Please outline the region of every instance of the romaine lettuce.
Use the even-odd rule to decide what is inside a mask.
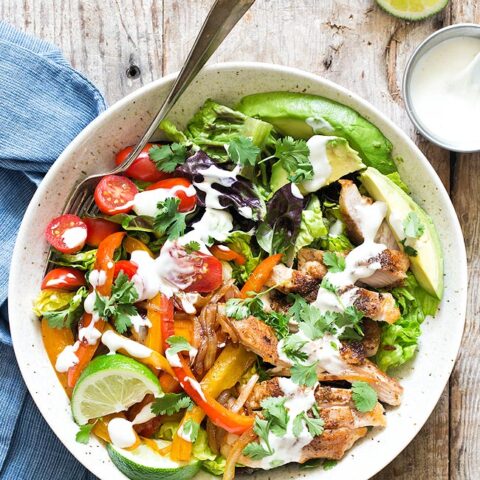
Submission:
[[[299,233],[295,242],[294,253],[295,254],[302,248],[309,245],[314,241],[328,234],[328,230],[323,221],[320,202],[317,196],[312,195],[306,207],[301,214],[301,221]]]

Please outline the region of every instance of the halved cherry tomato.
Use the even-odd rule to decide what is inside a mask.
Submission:
[[[85,217],[83,220],[87,227],[87,235],[86,244],[97,248],[100,242],[113,233],[120,231],[121,227],[119,225],[104,219],[96,218],[92,218]]]
[[[210,250],[213,255],[220,260],[230,261],[234,261],[238,265],[244,265],[246,261],[245,257],[241,254],[223,245],[213,245]]]
[[[65,214],[53,219],[48,225],[45,232],[47,241],[57,250],[64,253],[75,253],[81,250],[84,246],[87,235],[87,227],[80,217],[70,214]]]
[[[180,201],[178,209],[181,212],[186,212],[190,211],[195,207],[197,200],[197,196],[194,192],[191,182],[184,178],[169,178],[155,183],[147,187],[146,190],[151,190],[162,189],[171,190],[172,196],[176,196]],[[185,190],[188,189],[192,190],[193,195],[189,195]]]
[[[148,143],[143,149],[137,158],[125,173],[129,177],[147,182],[156,182],[165,178],[169,178],[169,174],[159,171],[156,167],[154,163],[150,158],[149,151],[154,144]],[[115,158],[116,165],[120,165],[132,151],[134,147],[130,146],[120,151]]]
[[[200,260],[200,265],[196,269],[195,274],[194,272],[195,280],[184,290],[187,292],[192,292],[207,293],[219,288],[223,281],[222,266],[221,262],[215,257],[198,252],[193,252]]]
[[[117,175],[107,175],[101,179],[96,188],[94,194],[95,202],[102,213],[113,215],[121,213],[125,213],[131,210],[133,206],[133,201],[135,196],[138,192],[138,190],[134,183],[126,177]]]
[[[64,268],[56,268],[47,273],[41,284],[41,289],[52,289],[75,290],[86,284],[84,274],[75,268],[66,267]]]
[[[123,272],[131,280],[132,278],[136,273],[138,269],[138,266],[134,263],[130,261],[126,260],[121,260],[115,263],[114,276],[115,279],[118,276],[120,272]]]

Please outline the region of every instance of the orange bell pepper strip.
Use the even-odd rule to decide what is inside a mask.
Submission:
[[[97,287],[98,293],[104,296],[110,295],[114,277],[114,258],[115,250],[121,246],[125,232],[118,232],[110,235],[103,240],[99,245],[97,252],[95,264],[95,269],[100,271],[105,271],[105,282]],[[93,357],[100,341],[93,344],[83,341],[76,352],[79,362],[68,370],[68,386],[73,389],[81,373]],[[99,319],[94,325],[102,333],[105,327],[105,320]],[[91,314],[85,314],[83,318],[83,326],[88,326],[92,320]]]
[[[148,248],[149,247],[139,240],[133,237],[127,236],[124,241],[123,245],[127,253],[131,254],[132,252],[136,250],[140,250],[144,251],[148,253],[150,257],[154,258],[154,253],[153,255],[152,251]]]
[[[193,326],[193,320],[186,320],[182,319],[180,320],[174,320],[174,327],[175,335],[179,336],[183,336],[192,345],[194,335]]]
[[[170,314],[169,309],[172,308],[172,316],[173,314],[173,306],[171,302],[165,301],[166,296],[158,294],[147,303],[147,319],[151,322],[151,326],[148,330],[147,336],[145,341],[145,345],[153,350],[163,354],[163,347],[161,326],[163,317]]]
[[[251,292],[259,293],[267,281],[271,274],[274,267],[279,263],[282,258],[283,254],[276,254],[266,258],[256,267],[247,280],[242,288],[240,292],[241,298],[247,298]]]
[[[229,343],[222,351],[211,368],[204,377],[200,383],[203,390],[215,398],[223,391],[234,386],[245,372],[255,362],[255,355],[245,350],[243,346],[235,346]],[[171,458],[178,461],[187,461],[190,459],[192,450],[192,443],[185,440],[177,435],[173,436]],[[194,406],[192,409],[186,412],[180,425],[184,425],[189,419],[199,424],[204,420],[205,412],[198,406]]]
[[[246,261],[245,257],[241,254],[225,246],[221,245],[213,245],[210,249],[210,251],[217,259],[227,261],[234,261],[238,265],[244,265]]]
[[[41,329],[44,346],[50,361],[55,370],[56,358],[66,347],[74,343],[74,337],[70,328],[51,328],[46,318],[42,318],[41,325]],[[68,387],[67,374],[59,372],[55,371],[60,382],[69,397],[71,397],[72,389]]]
[[[236,414],[227,409],[216,401],[208,392],[204,391],[193,375],[187,362],[179,355],[181,367],[171,366],[175,377],[179,382],[182,388],[205,413],[211,420],[216,425],[232,433],[240,434],[252,426],[254,421],[253,417]],[[162,335],[164,339],[164,349],[170,348],[166,340],[174,335],[173,302],[171,298],[167,300],[172,303],[172,315],[163,319],[162,326]]]
[[[164,393],[178,393],[181,391],[181,387],[179,383],[174,377],[169,374],[165,372],[162,372],[159,377],[159,379],[160,385]]]

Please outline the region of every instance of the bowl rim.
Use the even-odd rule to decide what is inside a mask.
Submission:
[[[428,36],[418,45],[410,56],[405,67],[402,82],[402,94],[407,113],[411,121],[423,137],[440,147],[453,152],[460,153],[474,153],[480,151],[480,140],[478,147],[467,149],[462,149],[445,141],[436,136],[427,129],[426,125],[422,123],[418,117],[412,102],[411,93],[411,78],[416,65],[421,58],[433,48],[444,41],[462,36],[462,30],[477,30],[477,35],[467,35],[476,37],[480,39],[480,24],[470,23],[459,23],[444,27],[434,32]]]
[[[452,233],[456,236],[456,242],[463,247],[458,253],[458,264],[461,270],[461,284],[458,295],[459,315],[462,320],[462,335],[459,336],[455,346],[455,356],[445,371],[446,376],[441,389],[433,399],[425,417],[417,423],[399,447],[389,450],[389,454],[372,471],[372,476],[384,468],[404,450],[419,432],[430,416],[436,406],[453,370],[460,349],[465,323],[467,297],[466,292],[468,281],[465,242],[458,218],[445,187],[428,160],[409,136],[385,114],[354,92],[338,84],[321,76],[298,68],[262,62],[223,62],[207,66],[202,71],[217,71],[237,69],[247,69],[265,74],[272,71],[294,75],[328,87],[360,105],[371,115],[381,118],[384,123],[397,134],[401,141],[414,151],[417,159],[423,163],[438,191],[445,201],[446,213],[454,225]],[[45,175],[46,180],[55,175],[71,152],[85,139],[107,118],[137,98],[142,96],[147,92],[169,83],[177,76],[177,71],[144,85],[116,102],[104,111],[80,132],[65,149]],[[27,360],[23,357],[20,334],[16,328],[12,328],[12,342],[21,374],[32,397],[39,410],[51,429],[55,431],[47,419],[51,416],[46,407],[39,399],[40,395],[36,393],[33,387],[28,380],[31,375]],[[8,292],[9,298],[13,296],[18,274],[17,270],[21,253],[21,242],[25,234],[27,222],[23,220],[18,232],[10,268],[9,288]],[[28,219],[38,200],[44,196],[47,182],[43,180],[29,203],[23,219]],[[94,467],[87,462],[87,457],[81,454],[79,449],[73,450],[66,446],[61,438],[57,436],[72,455],[90,471],[94,473]],[[9,316],[13,319],[15,307],[9,301]]]

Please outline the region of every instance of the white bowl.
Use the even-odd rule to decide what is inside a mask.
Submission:
[[[387,428],[372,430],[366,438],[356,444],[336,467],[328,471],[300,470],[295,466],[255,474],[254,478],[314,478],[320,473],[325,480],[352,478],[358,480],[370,478],[401,452],[419,431],[436,405],[452,370],[460,345],[464,325],[467,285],[466,255],[462,233],[450,199],[434,169],[412,141],[388,119],[368,103],[342,87],[315,75],[291,68],[258,63],[229,63],[208,67],[198,78],[181,99],[170,118],[183,126],[205,99],[211,97],[230,106],[247,94],[275,90],[307,92],[324,96],[352,107],[382,130],[394,145],[394,154],[404,158],[399,167],[402,177],[410,187],[416,200],[423,206],[433,219],[439,232],[445,259],[445,293],[438,316],[424,323],[419,352],[414,361],[398,372],[405,390],[401,407],[387,411]],[[43,347],[39,322],[31,311],[32,302],[39,290],[46,259],[47,247],[43,232],[50,219],[61,211],[67,196],[76,182],[84,175],[109,170],[113,164],[114,154],[121,148],[136,142],[164,96],[175,75],[170,75],[140,89],[118,102],[101,115],[75,138],[48,173],[31,202],[21,225],[13,256],[9,288],[9,310],[11,331],[16,355],[24,379],[33,398],[45,419],[58,437],[74,456],[99,478],[112,480],[125,478],[112,464],[105,449],[99,441],[91,440],[89,446],[75,442],[76,426],[71,418],[69,402],[55,375]]]

